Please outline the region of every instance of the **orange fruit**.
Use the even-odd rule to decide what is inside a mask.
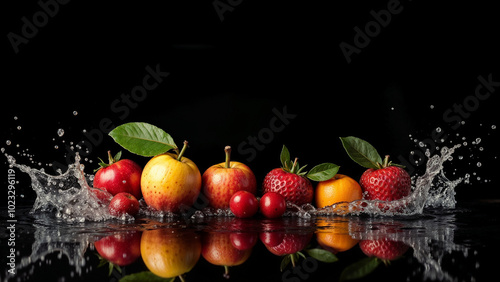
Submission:
[[[344,218],[338,220],[335,218],[328,218],[327,220],[319,219],[317,223],[317,227],[322,227],[318,233],[316,234],[317,238],[317,242],[325,249],[335,254],[339,252],[343,252],[348,250],[355,246],[359,241],[359,240],[353,238],[349,233],[349,222]]]
[[[315,202],[317,208],[321,208],[335,204],[341,202],[353,202],[351,201],[362,199],[362,190],[358,182],[348,176],[340,174],[336,174],[334,177],[328,180],[319,182],[316,188],[315,195]]]

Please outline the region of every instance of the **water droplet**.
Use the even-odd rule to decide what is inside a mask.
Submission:
[[[480,147],[479,150],[482,151],[485,149],[482,147]]]
[[[14,120],[18,120],[18,117],[16,116],[14,116]]]
[[[11,141],[10,140],[6,140],[6,145],[11,145]]]
[[[414,151],[410,151],[410,154],[413,155],[414,155],[415,152]]]
[[[79,114],[78,113],[77,111],[73,111],[73,115],[75,116]]]
[[[481,167],[482,165],[481,161],[480,163],[479,161],[477,164],[477,167]]]
[[[54,148],[57,149],[59,148],[58,145],[55,145]]]
[[[438,133],[442,131],[443,130],[439,127],[437,127],[436,129],[436,133],[437,131]]]
[[[422,147],[424,147],[425,144],[421,141],[420,143],[419,141],[419,146]]]
[[[123,180],[122,183],[125,184],[126,184],[126,180]]]
[[[425,152],[425,156],[430,157],[430,152],[428,148]]]
[[[463,145],[466,146],[467,146],[468,143],[467,142],[463,142]]]
[[[59,137],[62,137],[64,134],[64,130],[61,128],[57,130],[57,133]]]
[[[491,127],[492,129],[496,129],[496,125],[492,125]]]
[[[391,107],[391,110],[394,110],[394,107]]]
[[[475,142],[477,143],[475,144],[479,144],[481,142],[481,138],[476,138]]]
[[[17,126],[17,130],[21,130],[21,126]]]
[[[5,152],[5,148],[1,147],[3,148],[0,148],[1,153],[4,153]]]
[[[430,105],[430,109],[434,109],[434,105]]]

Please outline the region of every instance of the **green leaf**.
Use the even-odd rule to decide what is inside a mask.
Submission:
[[[332,163],[324,163],[316,166],[311,169],[307,174],[307,178],[308,178],[314,181],[324,181],[332,178],[338,171],[340,167],[340,166],[337,165]]]
[[[122,155],[122,151],[119,151],[113,158],[114,162],[116,162],[120,160]]]
[[[283,168],[288,169],[292,168],[291,167],[291,165],[289,168],[289,164],[291,163],[290,159],[290,155],[289,151],[285,145],[284,144],[280,155],[280,160]]]
[[[281,263],[280,267],[280,271],[283,272],[284,268],[285,270],[286,268],[291,261],[291,256],[289,255],[285,255],[282,260]]]
[[[305,251],[310,255],[310,256],[319,261],[327,263],[332,263],[338,261],[338,258],[332,253],[326,250],[318,248],[314,249],[309,249]]]
[[[124,148],[133,153],[146,157],[158,155],[166,152],[177,147],[174,141],[170,135],[161,129],[151,124],[139,122],[134,122],[132,123],[127,123],[119,126],[112,130],[109,134],[114,140]]]
[[[342,142],[344,148],[351,159],[360,165],[366,168],[377,168],[377,163],[382,163],[382,159],[376,149],[372,145],[365,141],[361,139],[351,136],[349,137],[340,138]]]
[[[142,271],[144,272],[140,272],[127,275],[123,277],[118,281],[123,282],[129,282],[142,281],[161,282],[170,281],[170,282],[174,281],[176,277],[170,278],[163,278],[156,275],[150,271]]]
[[[379,265],[381,261],[379,259],[372,257],[367,257],[363,259],[346,267],[341,274],[340,281],[351,280],[358,279],[366,276],[375,270]]]

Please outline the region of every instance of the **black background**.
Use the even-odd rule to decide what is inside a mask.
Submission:
[[[369,141],[383,154],[390,154],[396,163],[400,157],[408,159],[412,150],[420,150],[408,135],[423,140],[429,138],[437,127],[450,136],[444,144],[458,144],[465,135],[469,146],[461,149],[462,161],[455,160],[446,167],[451,179],[470,173],[474,178],[471,184],[458,187],[458,199],[499,197],[495,172],[497,159],[498,130],[491,129],[492,124],[498,126],[498,91],[478,102],[458,129],[442,117],[445,112],[473,96],[480,76],[500,82],[498,33],[499,17],[492,4],[419,1],[400,1],[400,13],[391,15],[391,19],[348,64],[339,46],[343,42],[354,45],[355,27],[362,29],[374,19],[370,11],[386,10],[389,1],[338,1],[328,5],[323,1],[233,1],[234,7],[224,12],[222,22],[212,1],[151,1],[131,2],[73,1],[59,5],[59,9],[16,53],[8,37],[13,33],[22,36],[23,17],[33,23],[33,16],[43,9],[36,1],[7,1],[2,9],[2,78],[1,145],[20,162],[35,166],[56,162],[65,164],[67,151],[64,147],[70,142],[89,141],[82,131],[99,131],[100,122],[109,118],[114,126],[133,121],[148,122],[164,129],[180,144],[189,139],[190,147],[186,155],[196,163],[202,172],[211,165],[223,161],[223,147],[230,144],[233,148],[233,159],[248,163],[260,182],[267,171],[279,166],[279,152],[285,143],[293,156],[311,167],[322,162],[333,162],[341,166],[340,172],[358,179],[363,170],[347,157],[337,137],[353,135]],[[126,115],[112,110],[112,103],[142,83],[148,65],[170,74]],[[296,116],[280,131],[273,134],[253,158],[237,146],[267,129],[275,116],[273,109],[281,111],[286,107],[288,113]],[[117,151],[121,148],[105,133],[103,140],[92,145],[87,156],[93,163],[85,162],[89,174],[97,165],[97,157],[105,158],[107,150]],[[26,196],[19,201],[32,201],[34,196],[22,174],[17,173],[18,189]],[[34,155],[35,164],[16,153],[27,149]],[[128,153],[124,156],[144,165],[148,159]],[[423,174],[424,167],[416,165],[411,174]],[[479,137],[483,141],[477,146],[470,146],[471,141]],[[57,128],[65,129],[64,137],[57,137]],[[1,181],[6,185],[6,167]],[[483,165],[479,168],[475,165],[479,160]]]

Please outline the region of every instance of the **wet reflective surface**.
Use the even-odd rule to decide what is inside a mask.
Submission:
[[[43,278],[52,281],[73,281],[97,279],[101,281],[117,281],[121,279],[148,280],[153,278],[182,276],[185,281],[272,281],[334,281],[351,278],[360,281],[383,278],[390,281],[481,281],[495,273],[495,259],[500,248],[496,241],[500,235],[497,215],[500,201],[475,201],[467,203],[458,203],[455,209],[426,210],[422,215],[401,217],[337,216],[302,218],[295,216],[272,220],[259,217],[244,220],[232,217],[169,218],[141,217],[129,222],[114,220],[99,222],[69,223],[60,220],[50,213],[30,214],[31,207],[17,207],[14,226],[6,217],[7,211],[2,209],[2,266],[8,265],[1,273],[3,281],[39,281]],[[11,247],[15,249],[13,255],[9,252]],[[15,241],[14,247],[8,244]],[[227,274],[224,265],[228,266]]]

